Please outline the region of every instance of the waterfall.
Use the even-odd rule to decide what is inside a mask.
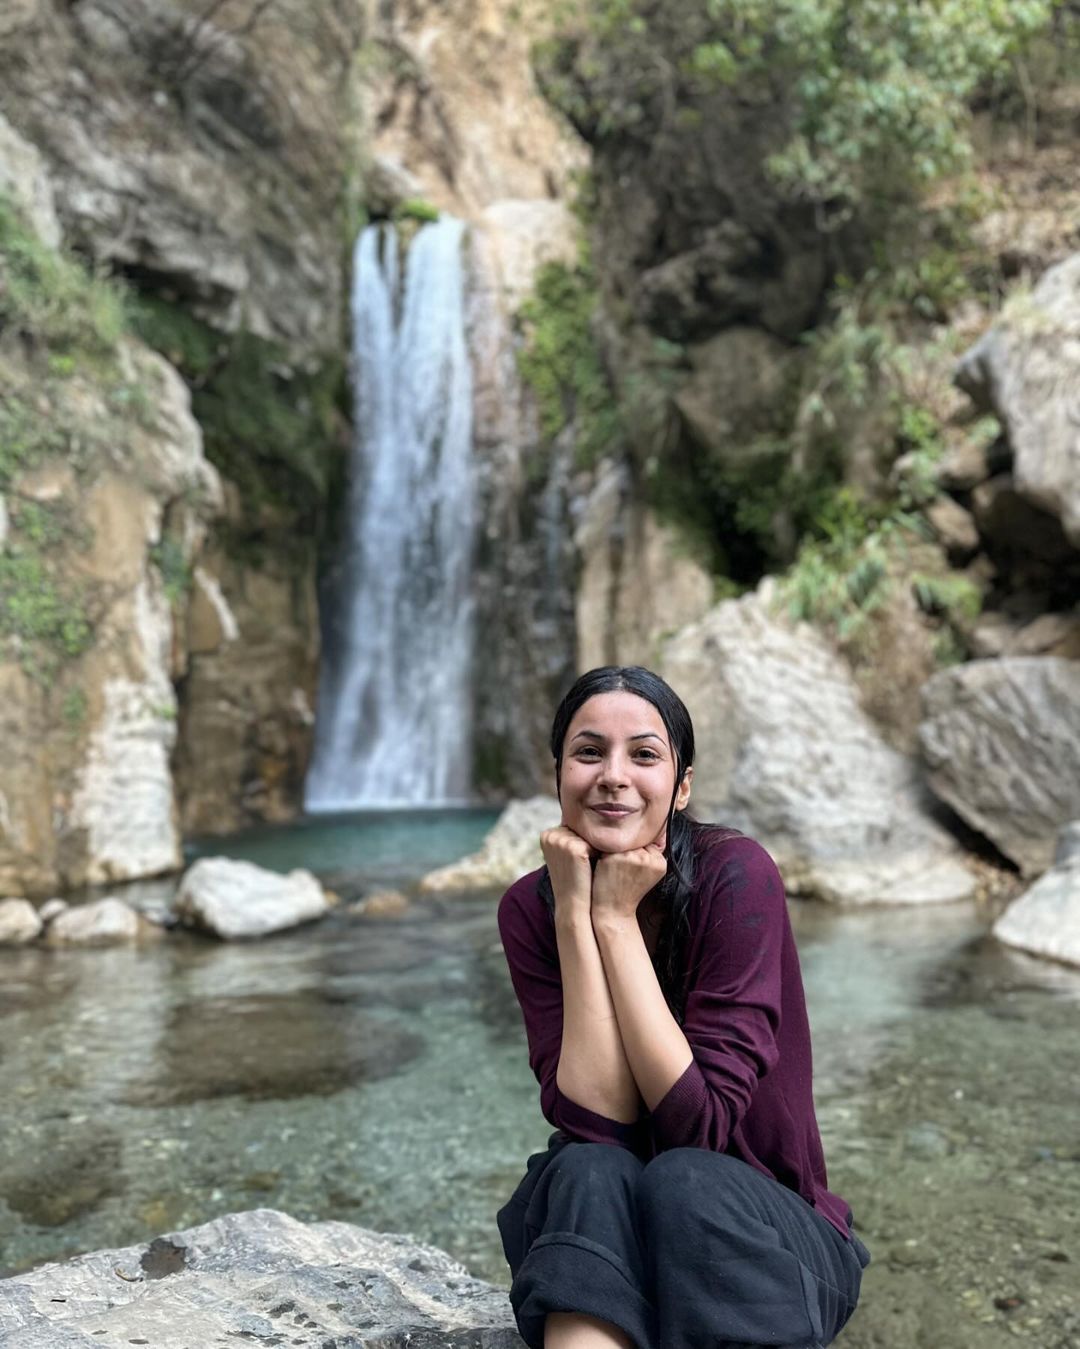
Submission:
[[[311,811],[351,809],[358,806],[439,804],[464,799],[469,791],[471,610],[470,579],[474,508],[471,371],[466,346],[461,221],[447,218],[421,228],[408,249],[402,286],[396,230],[372,225],[360,234],[354,256],[352,373],[356,421],[349,493],[348,545],[337,569],[326,612],[314,754],[306,785],[306,806]]]

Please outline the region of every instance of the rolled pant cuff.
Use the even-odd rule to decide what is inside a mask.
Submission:
[[[510,1295],[519,1330],[529,1349],[543,1349],[545,1319],[553,1311],[588,1315],[610,1323],[626,1333],[638,1349],[649,1349],[655,1342],[655,1311],[637,1288],[637,1281],[621,1260],[608,1249],[574,1233],[545,1234],[534,1241],[513,1282]]]

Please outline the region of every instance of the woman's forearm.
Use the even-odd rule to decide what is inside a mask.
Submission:
[[[636,917],[594,915],[593,924],[609,997],[613,1006],[621,1045],[637,1088],[650,1111],[656,1108],[693,1061],[693,1054],[689,1044],[671,1013],[659,984]]]
[[[563,991],[563,1026],[560,1058],[556,1078],[560,1091],[572,1101],[604,1117],[623,1123],[633,1123],[639,1117],[639,1090],[623,1047],[620,1029],[588,908],[580,906],[569,912],[557,913],[555,924]]]

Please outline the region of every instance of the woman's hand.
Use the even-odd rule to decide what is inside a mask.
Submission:
[[[540,837],[541,849],[549,871],[556,908],[556,917],[574,911],[589,914],[592,891],[592,852],[588,843],[568,827],[561,826],[544,831]]]
[[[667,862],[661,844],[659,840],[638,849],[605,855],[597,862],[592,882],[592,915],[595,922],[636,922],[637,909],[641,901],[667,873]]]

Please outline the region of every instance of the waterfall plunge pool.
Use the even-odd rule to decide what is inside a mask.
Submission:
[[[493,1214],[546,1134],[495,926],[494,895],[419,900],[399,919],[359,920],[339,911],[320,924],[251,944],[226,944],[178,932],[143,950],[0,950],[0,1132],[0,1270],[5,1273],[96,1247],[126,1245],[247,1207],[276,1207],[304,1219],[334,1218],[415,1235],[448,1249],[479,1275],[506,1282]],[[792,902],[816,1044],[816,1091],[832,1186],[849,1200],[875,1260],[864,1283],[864,1303],[842,1340],[849,1349],[1016,1345],[1071,1349],[1080,1344],[1080,974],[1008,953],[986,935],[987,920],[968,908],[844,912]],[[218,841],[206,849],[283,869],[309,865],[348,899],[370,885],[412,885],[425,871],[474,848],[493,817],[485,812],[413,812],[313,820]]]

